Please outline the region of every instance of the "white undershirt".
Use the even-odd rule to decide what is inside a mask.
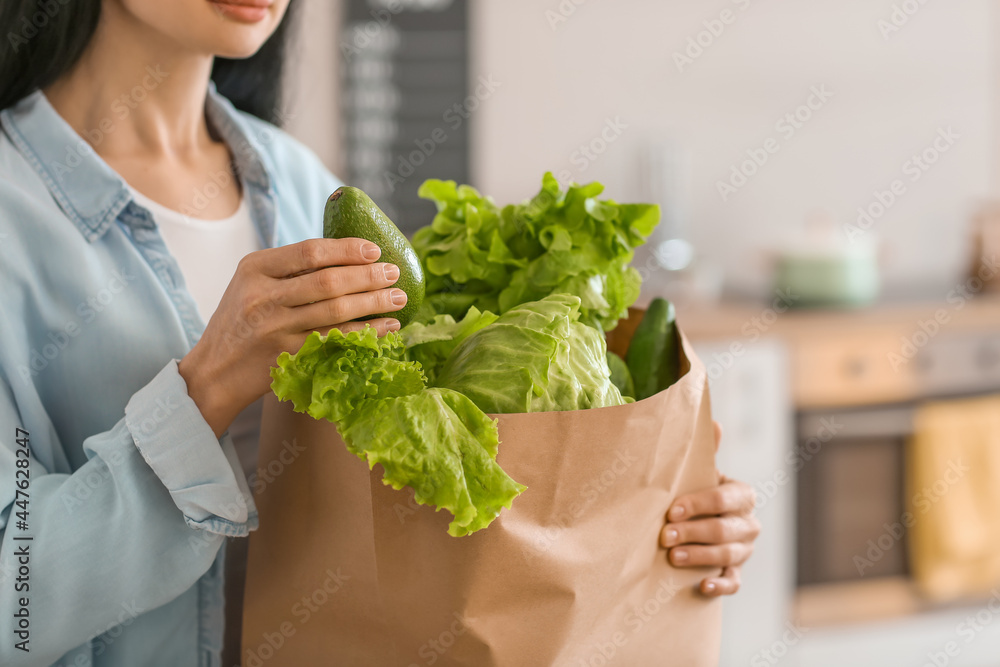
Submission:
[[[261,248],[245,194],[236,213],[224,219],[208,220],[191,217],[162,205],[131,188],[132,194],[137,203],[150,211],[168,250],[175,258],[203,321],[207,323],[217,308],[223,295],[234,275],[239,262],[244,256]],[[229,428],[237,454],[245,472],[248,476],[255,470],[262,401],[258,400],[242,411]]]
[[[244,256],[261,248],[245,196],[234,214],[224,219],[212,220],[191,217],[155,202],[133,189],[132,193],[137,203],[151,212],[167,248],[176,259],[201,316],[206,323],[217,308],[239,262]]]

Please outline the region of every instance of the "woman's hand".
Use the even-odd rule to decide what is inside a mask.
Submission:
[[[313,239],[282,247],[262,250],[247,255],[241,262],[218,307],[208,323],[203,336],[179,364],[179,370],[188,387],[188,391],[218,438],[242,409],[267,392],[271,381],[269,369],[282,351],[296,352],[311,331],[326,333],[334,327],[346,332],[372,325],[380,335],[399,329],[399,321],[388,317],[361,322],[351,322],[362,316],[400,310],[406,303],[406,292],[391,288],[400,275],[396,265],[375,262],[382,254],[377,245],[362,239]]]
[[[739,591],[741,566],[752,554],[755,540],[760,532],[760,523],[753,514],[755,495],[750,485],[730,479],[719,473],[719,486],[677,497],[667,514],[667,523],[661,532],[661,545],[669,550],[668,554],[671,564],[677,567],[711,566],[721,568],[721,576],[703,579],[700,585],[701,592],[707,596],[730,595]],[[716,449],[721,439],[721,427],[716,423]]]

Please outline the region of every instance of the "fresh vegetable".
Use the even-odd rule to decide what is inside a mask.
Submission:
[[[442,388],[430,388],[408,396],[364,403],[342,426],[341,433],[350,450],[361,458],[367,458],[370,467],[381,463],[385,472],[383,482],[398,490],[405,486],[414,488],[416,502],[447,510],[455,516],[448,529],[450,535],[460,537],[487,527],[526,487],[512,480],[496,462],[499,441],[496,420],[490,418],[461,393]]]
[[[399,267],[400,275],[394,286],[404,291],[408,298],[407,304],[399,311],[368,316],[360,319],[370,319],[386,317],[395,317],[403,327],[412,320],[421,308],[425,294],[424,274],[419,260],[413,248],[396,226],[361,189],[346,186],[337,189],[327,201],[324,217],[324,238],[362,238],[377,244],[382,251],[380,261],[394,264]]]
[[[431,325],[412,324],[404,334],[391,333],[380,339],[372,328],[345,334],[334,328],[326,337],[314,331],[296,354],[282,353],[272,371],[272,390],[279,399],[292,401],[295,410],[335,422],[349,450],[370,465],[382,464],[386,485],[413,487],[417,502],[450,510],[455,517],[448,531],[457,537],[485,527],[526,488],[509,478],[496,462],[499,440],[495,421],[484,414],[585,409],[626,403],[610,379],[603,334],[579,322],[580,298],[561,294],[519,306],[498,317],[472,308],[460,323],[444,315]],[[428,387],[422,364],[420,358],[439,370],[433,386]]]
[[[462,321],[457,322],[449,315],[437,315],[429,325],[415,322],[401,330],[406,349],[407,358],[420,363],[429,382],[433,383],[440,367],[456,347],[472,334],[496,321],[497,316],[489,311],[481,312],[476,307],[470,307]]]
[[[635,389],[634,382],[626,362],[616,353],[609,351],[607,353],[607,361],[610,371],[610,378],[612,382],[619,390],[623,397],[635,399]]]
[[[450,535],[462,536],[486,527],[525,489],[496,464],[499,443],[497,422],[486,414],[587,409],[631,403],[630,376],[623,360],[607,352],[603,331],[613,328],[639,294],[640,277],[627,263],[658,221],[658,206],[624,205],[598,198],[604,187],[597,183],[561,189],[552,174],[545,174],[541,193],[526,203],[499,208],[472,188],[441,181],[426,181],[419,194],[436,202],[439,210],[432,224],[416,233],[413,248],[370,199],[356,188],[340,188],[327,202],[323,234],[333,239],[354,236],[368,239],[382,247],[382,259],[400,265],[401,277],[397,284],[411,299],[397,316],[405,327],[380,339],[372,328],[346,334],[334,329],[326,336],[313,332],[296,354],[282,353],[272,371],[272,390],[279,399],[292,401],[295,410],[335,422],[349,450],[373,467],[380,463],[387,486],[414,488],[416,502],[451,511]],[[627,365],[665,359],[666,338],[655,339],[651,330]],[[653,382],[661,381],[668,371],[665,360]]]
[[[442,367],[434,385],[456,390],[467,396],[486,413],[510,413],[573,410],[620,405],[626,402],[610,379],[610,372],[606,360],[606,345],[602,333],[578,321],[580,314],[580,298],[558,293],[541,300],[514,307],[490,325],[474,333],[457,346]]]
[[[379,339],[372,327],[346,334],[334,329],[325,337],[314,331],[296,354],[283,353],[271,371],[273,392],[279,399],[292,401],[295,410],[335,422],[349,450],[373,467],[380,463],[384,471],[383,482],[395,488],[413,487],[417,502],[449,510],[454,516],[448,532],[457,537],[486,527],[526,488],[510,478],[495,461],[499,442],[496,421],[487,417],[468,397],[447,388],[427,388],[419,362],[405,361],[403,338],[396,332]]]
[[[598,200],[603,188],[602,184],[571,185],[564,191],[550,172],[544,176],[541,192],[528,202],[499,209],[492,200],[467,185],[458,186],[452,181],[429,180],[420,187],[419,195],[436,203],[439,210],[431,225],[414,234],[413,244],[427,275],[427,302],[434,312],[460,319],[472,305],[502,314],[515,307],[559,292],[578,296],[581,300],[580,321],[603,330],[611,330],[639,295],[640,274],[628,265],[636,247],[642,244],[659,220],[659,206],[643,204],[618,204],[611,200]]]
[[[667,388],[680,378],[679,336],[676,326],[674,305],[664,299],[656,298],[651,303],[634,333],[625,357],[625,360],[634,382],[636,400],[643,400]]]
[[[334,328],[326,337],[316,332],[309,335],[297,354],[282,353],[277,360],[278,367],[271,369],[272,389],[279,399],[292,401],[296,412],[307,412],[312,418],[340,422],[359,407],[362,401],[410,395],[426,387],[420,364],[403,360],[403,343],[398,333],[379,339],[373,329],[366,327],[363,331],[345,334]]]

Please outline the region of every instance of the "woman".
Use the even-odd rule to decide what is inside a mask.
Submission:
[[[17,620],[17,636],[0,640],[0,663],[7,665],[218,665],[223,631],[223,549],[226,536],[245,536],[258,522],[233,439],[239,432],[252,443],[256,425],[253,404],[269,390],[269,368],[281,351],[296,351],[311,330],[358,329],[357,317],[402,308],[406,294],[392,287],[399,269],[379,260],[379,248],[360,239],[318,240],[325,198],[340,184],[308,149],[263,120],[233,107],[227,95],[260,116],[276,116],[277,84],[288,27],[287,0],[3,0],[0,25],[13,27],[0,52],[0,438],[0,613]],[[733,594],[757,532],[749,487],[726,480],[719,488],[677,499],[663,532],[663,543],[678,566],[712,565],[724,570],[701,584],[705,595]],[[380,335],[399,328],[398,320],[371,320]],[[29,482],[18,473],[30,451]]]

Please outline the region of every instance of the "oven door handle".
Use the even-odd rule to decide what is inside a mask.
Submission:
[[[822,434],[832,432],[834,438],[865,438],[906,437],[913,433],[916,408],[913,404],[861,410],[819,412],[813,411],[800,414],[798,421],[798,433],[802,435]]]

